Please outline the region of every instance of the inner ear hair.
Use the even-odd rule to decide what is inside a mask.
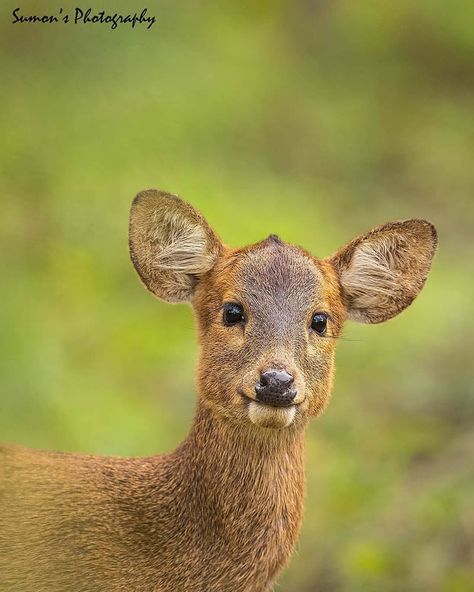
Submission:
[[[408,306],[420,292],[426,280],[437,245],[437,235],[435,227],[427,220],[411,219],[392,222],[375,228],[369,232],[356,238],[341,249],[329,259],[338,273],[346,306],[348,318],[364,323],[379,323],[394,317]]]
[[[161,191],[151,189],[139,193],[133,201],[130,214],[129,233],[129,243],[131,259],[140,277],[148,289],[160,298],[170,302],[179,302],[191,299],[197,280],[212,268],[221,250],[221,242],[202,215],[192,206],[177,196]]]

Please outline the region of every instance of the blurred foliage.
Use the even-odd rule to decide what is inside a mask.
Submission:
[[[127,217],[131,199],[139,189],[154,186],[180,193],[201,209],[226,242],[235,246],[259,240],[272,232],[325,256],[355,235],[389,219],[411,217],[430,218],[439,228],[440,250],[426,288],[412,307],[388,325],[368,327],[349,323],[338,353],[338,378],[330,408],[308,433],[306,515],[297,554],[276,589],[294,592],[468,592],[474,583],[474,394],[472,374],[474,331],[472,322],[474,185],[472,112],[474,83],[472,4],[466,0],[381,3],[370,1],[287,0],[202,2],[164,0],[147,4],[159,22],[150,30],[98,26],[12,25],[7,6],[1,9],[0,181],[1,193],[2,304],[0,311],[1,439],[36,447],[108,454],[150,454],[172,449],[187,432],[193,411],[196,346],[191,309],[157,302],[139,284],[127,255]],[[58,10],[58,2],[24,0],[24,15]],[[143,6],[122,1],[88,5],[127,12]]]

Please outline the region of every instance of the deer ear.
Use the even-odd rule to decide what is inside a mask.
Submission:
[[[152,189],[140,193],[136,196],[131,207],[129,227],[129,238],[130,256],[137,272],[147,288],[161,299],[171,302],[179,302],[191,299],[196,285],[200,277],[212,268],[222,248],[221,242],[200,213],[179,197],[160,191]]]
[[[395,316],[411,304],[422,288],[428,275],[433,257],[437,247],[437,235],[435,227],[428,221],[415,219],[393,222],[377,227],[366,234],[356,238],[333,255],[329,260],[338,272],[346,305],[348,318],[365,323],[377,323],[385,321]]]

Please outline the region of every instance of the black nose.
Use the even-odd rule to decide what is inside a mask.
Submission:
[[[296,389],[291,386],[294,380],[292,375],[283,370],[270,369],[260,374],[260,382],[255,386],[256,396],[257,400],[270,405],[277,406],[287,406],[291,405],[297,393]]]

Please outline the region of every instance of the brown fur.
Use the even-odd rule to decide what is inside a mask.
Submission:
[[[304,498],[304,432],[310,418],[320,414],[329,401],[334,371],[334,351],[346,314],[361,321],[378,322],[397,314],[411,302],[424,284],[436,244],[433,226],[424,221],[394,222],[356,239],[330,259],[321,260],[274,237],[242,249],[226,248],[198,212],[175,196],[151,190],[138,195],[131,209],[130,250],[135,267],[149,290],[169,301],[191,300],[196,314],[201,351],[198,369],[199,396],[193,425],[187,438],[172,454],[143,458],[113,458],[33,451],[15,446],[0,449],[0,591],[5,592],[204,592],[265,592],[288,561],[298,537]],[[297,392],[291,411],[257,403],[254,388],[262,370],[277,368],[291,372]],[[226,326],[221,317],[224,302],[239,302],[245,311],[245,324]],[[326,312],[329,316],[327,335],[321,338],[310,327],[314,312]]]

